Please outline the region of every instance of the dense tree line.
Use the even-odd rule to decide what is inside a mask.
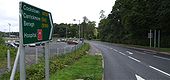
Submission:
[[[3,35],[4,33],[0,31],[0,45],[4,44],[5,42],[3,38]]]
[[[119,43],[133,44],[140,45],[149,45],[149,41],[148,34],[151,28],[153,34],[153,30],[160,30],[161,32],[161,47],[170,47],[170,5],[170,0],[116,0],[111,12],[107,17],[100,20],[99,27],[99,36],[102,41],[105,41]]]
[[[83,17],[83,22],[79,24],[69,24],[65,23],[57,24],[55,22],[54,27],[54,35],[52,36],[60,38],[62,37],[63,38],[79,38],[79,26],[80,28],[80,38],[91,39],[92,39],[96,38],[95,33],[95,26],[96,26],[94,21],[91,21],[86,18],[88,17]]]

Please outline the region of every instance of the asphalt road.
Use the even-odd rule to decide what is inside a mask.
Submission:
[[[137,50],[123,47],[117,46],[116,45],[104,42],[92,41],[89,42],[89,43],[97,48],[102,53],[104,60],[104,80],[170,80],[170,56],[163,56],[155,54],[155,53],[143,51],[144,50]]]

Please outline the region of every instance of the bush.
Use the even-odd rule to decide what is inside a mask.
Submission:
[[[57,70],[62,69],[68,65],[72,64],[77,60],[81,58],[82,56],[86,54],[86,51],[88,51],[90,47],[88,43],[87,45],[86,42],[84,45],[77,50],[68,54],[60,56],[56,56],[51,59],[50,60],[49,65],[50,63],[50,74],[52,74],[56,72]],[[26,72],[27,76],[26,74],[26,79],[29,80],[43,80],[45,78],[45,74],[44,69],[45,63],[43,62],[38,63],[40,64],[35,64],[28,67],[27,66]],[[4,74],[1,78],[2,79],[9,79],[9,75],[10,77],[9,73]],[[19,72],[17,72],[15,76],[15,80],[19,80]]]
[[[17,50],[15,48],[11,48],[9,49],[10,48],[4,45],[0,45],[0,61],[1,65],[0,63],[0,68],[5,67],[6,67],[7,53],[8,48],[10,51],[10,54],[12,61],[14,58]]]

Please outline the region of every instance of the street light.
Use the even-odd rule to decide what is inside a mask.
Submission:
[[[80,20],[73,19],[73,21],[79,21],[79,40],[80,38]]]
[[[9,39],[10,37],[10,28],[11,24],[9,23],[8,22],[9,28]]]

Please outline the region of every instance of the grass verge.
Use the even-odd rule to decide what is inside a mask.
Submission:
[[[55,74],[51,75],[50,80],[73,80],[77,79],[90,80],[102,80],[102,71],[103,73],[102,64],[102,57],[98,55],[99,56],[86,55],[84,56],[73,64],[73,65],[67,67],[63,69],[56,72]]]
[[[17,49],[13,48],[11,48],[9,49],[9,47],[8,47],[4,45],[0,45],[0,68],[8,67],[7,66],[7,52],[8,48],[10,51],[11,62],[13,62]],[[12,66],[12,63],[11,64]]]
[[[89,50],[90,46],[90,45],[85,43],[84,45],[77,50],[73,52],[63,55],[59,56],[55,56],[49,60],[50,62],[49,61],[50,65],[49,64],[50,68],[50,74],[54,74],[57,70],[60,70],[66,67],[66,65],[70,65],[74,63],[80,59],[81,59],[82,56],[86,55],[86,52]],[[26,80],[44,80],[45,76],[45,74],[43,73],[45,73],[44,69],[45,65],[44,67],[45,64],[43,60],[40,60],[42,61],[37,64],[32,65],[27,67],[26,70]],[[1,80],[9,80],[10,74],[12,72],[8,72],[4,74],[0,77]],[[19,72],[17,72],[15,76],[15,80],[19,80]]]

